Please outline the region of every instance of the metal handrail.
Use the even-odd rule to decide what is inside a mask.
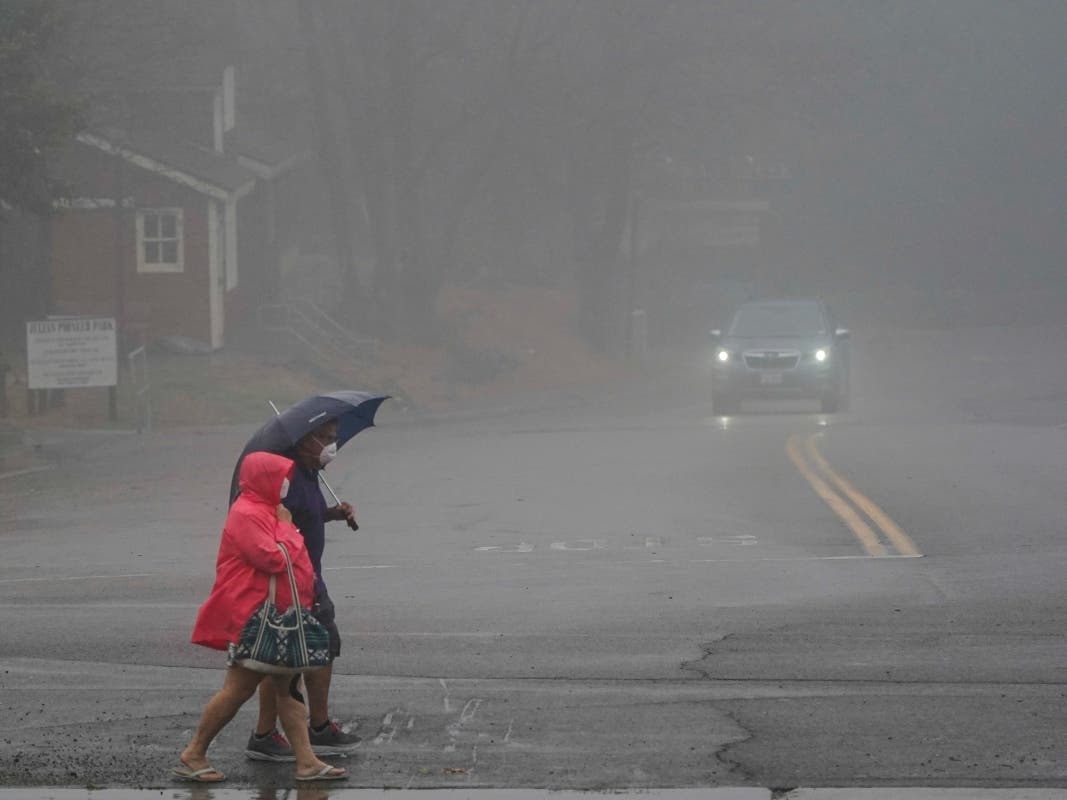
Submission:
[[[281,331],[298,341],[320,359],[328,359],[332,356],[350,359],[354,356],[368,358],[373,356],[376,340],[357,336],[339,324],[323,310],[310,301],[304,300],[298,305],[291,303],[268,304],[259,307],[260,324],[264,329]]]
[[[292,302],[295,310],[304,315],[310,321],[329,335],[331,333],[344,344],[354,348],[363,355],[369,356],[373,355],[377,340],[369,337],[361,337],[341,324],[313,301],[307,298],[298,298]]]
[[[306,336],[296,329],[294,321],[301,318],[288,304],[268,304],[259,307],[260,326],[267,330],[279,331],[298,340],[317,356],[323,357],[327,354]]]
[[[142,345],[127,354],[132,385],[134,390],[135,407],[137,412],[137,427],[138,433],[152,430],[152,417],[150,387],[146,347]],[[140,358],[141,367],[140,376],[142,381],[138,381],[138,374],[136,366],[138,358]]]

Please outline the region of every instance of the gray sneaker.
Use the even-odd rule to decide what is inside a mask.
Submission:
[[[290,744],[286,737],[277,729],[273,729],[269,734],[262,738],[258,737],[253,733],[249,738],[245,753],[247,758],[255,760],[278,762],[291,762],[296,760]]]
[[[345,755],[352,751],[362,739],[348,730],[332,719],[323,731],[317,732],[309,727],[309,737],[313,752],[318,756]]]

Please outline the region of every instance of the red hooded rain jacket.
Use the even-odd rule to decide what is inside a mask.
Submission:
[[[291,592],[283,554],[275,543],[280,542],[285,545],[293,565],[301,606],[310,607],[313,601],[314,574],[302,535],[292,523],[279,521],[275,515],[283,481],[290,476],[295,462],[282,456],[264,452],[254,452],[243,460],[239,476],[241,493],[230,509],[224,526],[216,564],[216,578],[211,594],[200,608],[191,638],[192,643],[225,651],[229,643],[236,642],[246,621],[268,596],[270,574],[276,575],[276,605],[283,610],[291,605]]]

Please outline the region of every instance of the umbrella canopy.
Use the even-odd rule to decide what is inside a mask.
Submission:
[[[264,451],[292,457],[294,445],[307,434],[329,421],[336,420],[338,424],[338,436],[337,443],[338,449],[361,431],[374,425],[374,417],[380,405],[388,396],[353,390],[341,390],[328,393],[310,396],[283,410],[254,433],[243,449],[235,467],[230,489],[230,504],[236,497],[239,489],[238,476],[241,461],[249,452]]]
[[[338,437],[337,444],[339,448],[361,431],[374,425],[374,417],[380,405],[388,397],[360,391],[343,390],[319,395],[313,395],[283,410],[261,428],[252,438],[262,436],[270,451],[274,452],[276,448],[287,449],[309,433],[330,420],[338,421]]]

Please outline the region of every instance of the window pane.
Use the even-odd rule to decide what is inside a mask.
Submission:
[[[158,242],[145,242],[145,262],[149,264],[159,263],[160,259],[160,246]]]
[[[176,216],[171,214],[167,214],[160,217],[162,224],[162,237],[165,238],[172,239],[176,238]]]
[[[162,257],[161,261],[171,264],[177,264],[177,241],[164,241],[162,244]]]
[[[159,234],[159,216],[155,214],[144,214],[144,235],[148,238],[158,238]]]

